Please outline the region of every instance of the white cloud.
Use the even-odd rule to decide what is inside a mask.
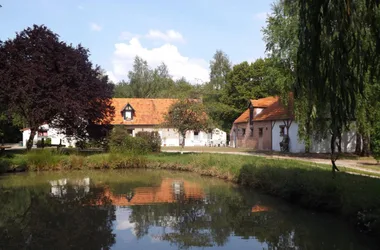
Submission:
[[[84,8],[82,5],[78,5],[77,8],[81,10],[85,9]]]
[[[100,31],[104,28],[102,26],[96,23],[90,23],[90,26],[91,30],[96,31]]]
[[[254,18],[255,20],[264,21],[266,20],[269,14],[268,12],[259,12],[261,13],[256,13],[254,16]]]
[[[114,83],[117,83],[118,81],[116,77],[115,76],[112,71],[107,71],[106,74],[108,75],[108,79]]]
[[[162,40],[166,42],[176,41],[183,42],[184,42],[184,38],[183,38],[182,34],[174,30],[167,30],[166,32],[162,32],[158,30],[149,30],[148,35],[147,33],[146,38],[156,40]]]
[[[135,223],[131,223],[130,221],[130,217],[131,211],[128,209],[121,209],[116,211],[116,229],[119,230],[125,230],[134,229],[135,225]]]
[[[111,79],[118,80],[127,79],[128,71],[132,70],[134,59],[137,55],[147,61],[150,67],[155,68],[163,62],[167,65],[170,73],[174,79],[178,79],[184,77],[189,81],[193,83],[207,82],[209,78],[208,64],[204,59],[190,58],[182,55],[179,51],[177,47],[169,43],[166,43],[160,47],[150,48],[143,47],[137,35],[125,43],[119,43],[115,44],[115,49],[112,61],[113,70],[108,73]]]
[[[135,34],[127,31],[125,31],[121,33],[119,37],[120,40],[128,40],[128,41],[133,38],[136,37],[136,38],[140,38],[141,36],[139,34]]]

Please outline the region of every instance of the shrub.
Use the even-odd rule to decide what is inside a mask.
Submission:
[[[43,138],[45,139],[38,140],[36,145],[37,145],[38,148],[51,146],[51,138]]]
[[[10,167],[10,163],[8,159],[2,158],[0,158],[0,174],[3,173],[7,172],[8,171]]]
[[[148,142],[150,150],[148,151],[153,152],[160,152],[161,150],[161,138],[158,132],[156,131],[152,131],[154,132],[138,132],[136,135],[136,137],[140,137],[144,139]]]
[[[110,136],[109,140],[109,144],[111,152],[127,152],[135,154],[145,154],[149,152],[159,152],[160,150],[161,140],[157,132],[140,132],[134,137],[130,136],[127,129],[122,126],[116,126],[113,130]]]
[[[111,148],[118,147],[116,146],[120,146],[124,143],[124,139],[128,136],[129,136],[129,133],[125,126],[115,126],[112,131],[109,138],[109,144]]]
[[[40,150],[34,150],[26,154],[26,159],[28,164],[28,168],[32,170],[48,170],[53,169],[59,166],[60,161],[63,159],[63,155],[58,154],[48,149],[42,149]]]

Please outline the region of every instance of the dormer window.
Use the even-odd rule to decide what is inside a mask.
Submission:
[[[125,107],[122,113],[123,113],[124,120],[129,121],[133,120],[134,110],[132,106],[128,103]]]

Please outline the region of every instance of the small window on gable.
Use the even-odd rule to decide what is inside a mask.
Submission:
[[[250,130],[250,135],[252,138],[254,133],[252,132],[254,131],[252,127]]]
[[[285,126],[283,125],[281,125],[279,126],[280,130],[280,136],[284,136],[285,132]]]
[[[244,136],[246,132],[246,129],[244,127],[242,130],[242,135]]]

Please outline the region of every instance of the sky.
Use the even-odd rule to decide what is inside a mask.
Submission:
[[[92,62],[102,67],[107,73],[112,81],[117,82],[124,79],[128,80],[128,71],[132,69],[133,61],[136,55],[142,57],[153,68],[164,62],[168,67],[170,73],[175,80],[184,77],[192,83],[201,83],[209,81],[209,63],[216,50],[222,50],[228,55],[233,64],[245,61],[252,61],[265,56],[265,46],[261,29],[265,26],[267,14],[271,12],[271,5],[274,0],[64,0],[0,0],[0,41],[14,38],[16,33],[34,24],[45,25],[54,32],[59,34],[61,40],[74,45],[81,44],[90,50]]]

